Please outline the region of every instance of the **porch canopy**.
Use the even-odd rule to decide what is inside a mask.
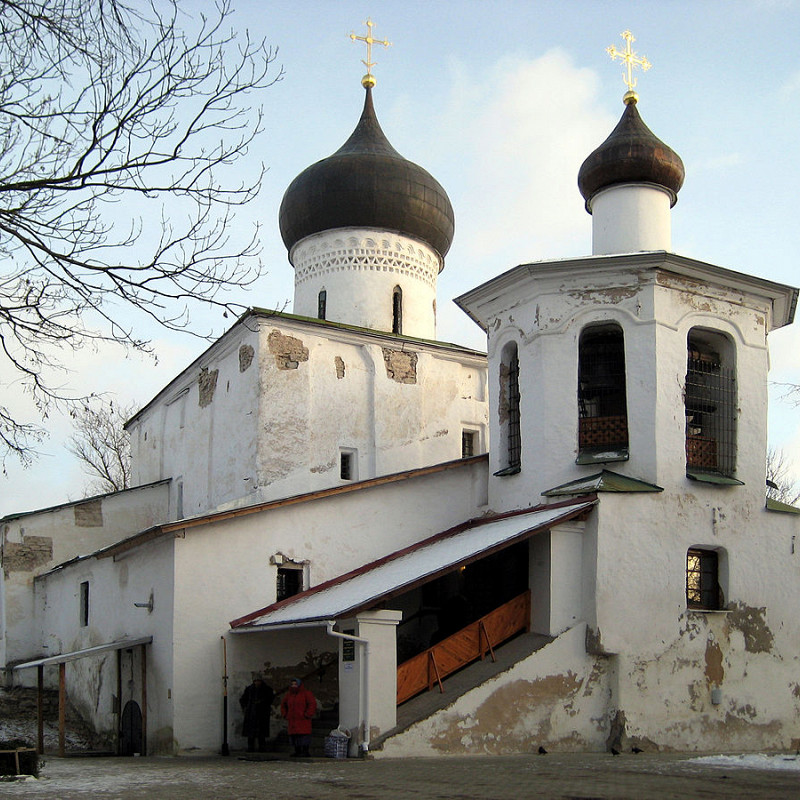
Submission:
[[[234,620],[230,623],[232,632],[250,632],[326,624],[330,621],[349,617],[373,607],[380,602],[401,594],[543,531],[584,514],[597,502],[593,496],[522,511],[474,520],[438,534],[287,599]]]
[[[145,647],[154,640],[150,635],[136,638],[124,638],[87,648],[41,658],[14,665],[12,669],[18,671],[31,668],[37,668],[38,697],[37,702],[37,747],[40,754],[44,754],[44,704],[43,700],[44,682],[44,666],[59,665],[59,710],[58,755],[63,758],[66,753],[66,663],[114,651],[118,653],[123,649],[142,648],[142,658],[141,663],[143,691],[143,731],[146,736],[146,666]],[[118,656],[117,665],[118,698],[121,694],[119,687],[121,680]],[[142,752],[145,753],[146,737],[143,738]]]

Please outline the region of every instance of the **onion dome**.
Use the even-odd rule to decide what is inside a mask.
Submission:
[[[656,137],[643,122],[636,107],[635,94],[631,92],[625,98],[626,108],[618,124],[609,136],[582,164],[578,177],[579,189],[586,202],[587,211],[591,214],[590,201],[599,191],[612,185],[626,183],[647,183],[657,185],[667,190],[671,196],[671,207],[677,202],[677,194],[683,184],[685,172],[682,160],[671,148]]]
[[[451,203],[444,189],[426,170],[402,157],[386,139],[375,114],[371,93],[371,86],[367,85],[364,108],[358,125],[343,146],[331,156],[308,167],[290,184],[282,200],[279,217],[281,235],[288,250],[305,237],[319,232],[346,227],[366,227],[398,232],[420,239],[444,257],[451,245],[454,232],[454,215]]]

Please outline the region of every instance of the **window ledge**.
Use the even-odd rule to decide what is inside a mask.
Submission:
[[[741,486],[745,485],[743,481],[716,473],[707,473],[691,470],[686,470],[686,476],[691,480],[712,484],[728,486]]]
[[[732,613],[732,609],[707,609],[687,607],[687,613],[698,614],[728,614]]]
[[[521,466],[517,465],[515,466],[510,466],[502,469],[492,474],[497,477],[506,477],[518,474],[521,470]]]
[[[625,448],[617,450],[591,451],[580,452],[576,459],[576,464],[581,465],[589,465],[601,463],[626,461],[629,460],[629,451]]]

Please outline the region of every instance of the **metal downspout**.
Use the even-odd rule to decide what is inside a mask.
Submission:
[[[336,621],[329,620],[326,624],[326,631],[329,636],[355,642],[363,646],[363,657],[361,669],[361,678],[359,692],[359,715],[363,729],[363,739],[360,747],[364,753],[369,752],[370,738],[370,732],[368,683],[369,641],[363,638],[333,630]]]

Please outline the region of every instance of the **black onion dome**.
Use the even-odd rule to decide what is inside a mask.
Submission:
[[[588,210],[591,198],[602,189],[615,184],[626,183],[652,183],[666,188],[672,195],[671,206],[677,201],[677,193],[683,184],[685,172],[682,160],[671,148],[656,137],[643,122],[634,102],[629,102],[618,124],[609,136],[582,164],[578,177],[578,185]]]
[[[370,88],[367,88],[364,108],[359,123],[345,144],[331,156],[310,166],[294,179],[284,194],[279,213],[280,232],[288,250],[310,234],[343,227],[368,227],[399,232],[423,240],[443,257],[450,248],[454,232],[454,215],[451,203],[444,189],[426,170],[402,157],[387,140],[376,118]]]

